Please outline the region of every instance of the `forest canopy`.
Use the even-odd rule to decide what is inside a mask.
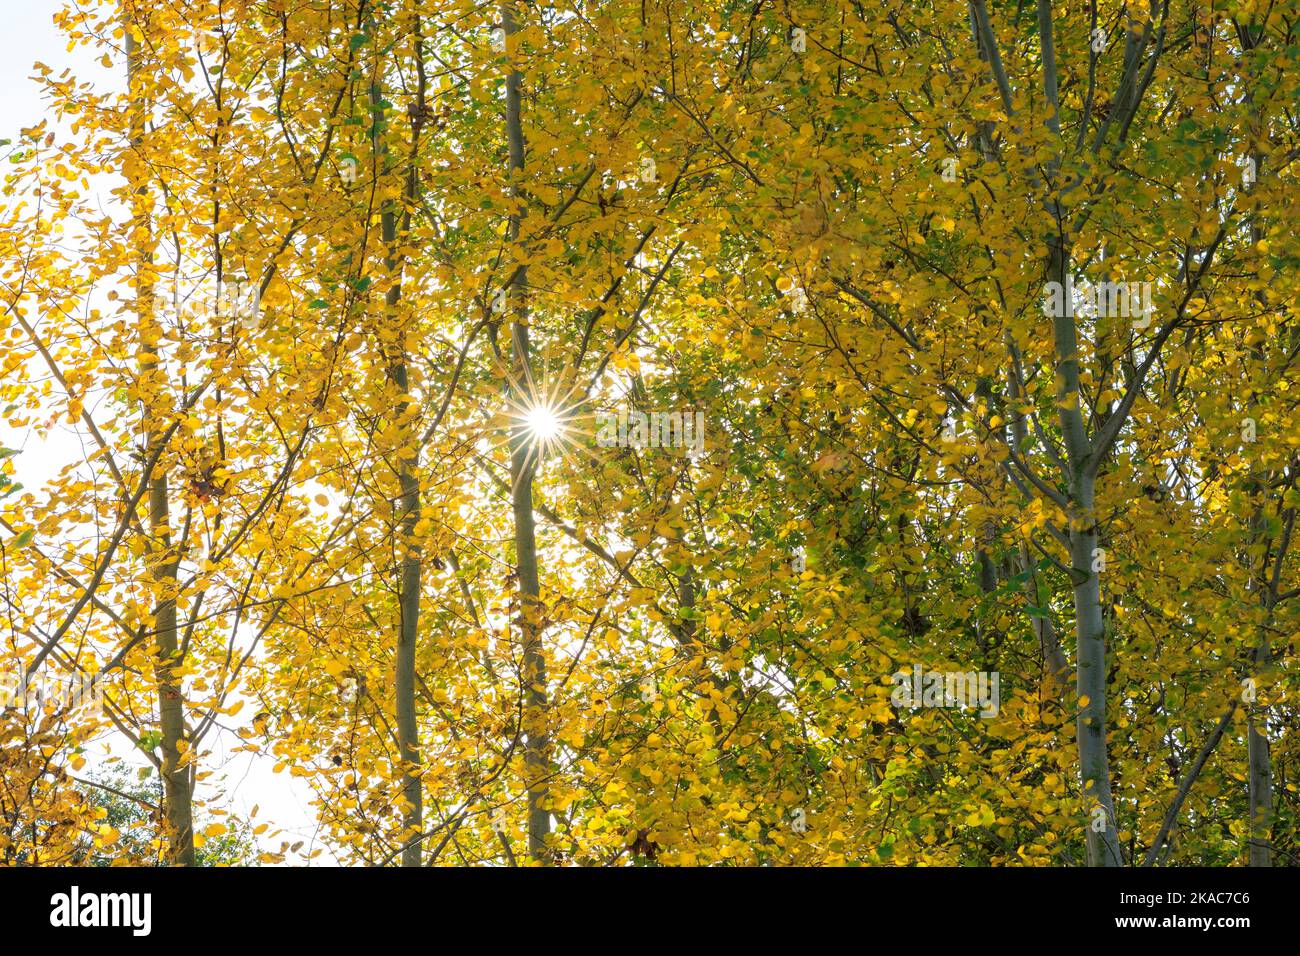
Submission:
[[[114,86],[35,64],[46,114],[0,146],[0,617],[0,860],[7,864],[274,864],[315,858],[278,838],[275,819],[228,817],[217,736],[310,791],[321,845],[350,865],[935,865],[1014,866],[1289,865],[1297,862],[1300,581],[1300,271],[1300,5],[1294,0],[1018,2],[554,0],[75,0],[55,17],[65,39],[121,80]],[[58,455],[49,480],[24,484],[37,456]]]

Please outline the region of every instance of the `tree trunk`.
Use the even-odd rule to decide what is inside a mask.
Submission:
[[[409,837],[402,853],[402,866],[419,866],[421,862],[422,799],[421,760],[416,708],[416,654],[421,603],[422,571],[422,551],[414,533],[421,516],[418,470],[419,447],[412,447],[413,429],[405,425],[406,436],[399,450],[398,473],[400,492],[400,515],[399,544],[401,551],[399,586],[399,624],[395,660],[395,717],[400,756],[406,769],[402,792],[406,803],[404,822]],[[408,380],[404,335],[400,335],[394,358],[387,370],[388,377],[401,394],[407,394]],[[396,239],[395,214],[389,210],[381,215],[384,240],[391,248]],[[386,296],[387,312],[395,315],[401,287],[395,283]],[[399,403],[398,416],[404,420],[408,413],[408,402]]]
[[[1271,849],[1273,803],[1270,742],[1267,737],[1267,708],[1254,701],[1247,704],[1247,742],[1249,813],[1248,865],[1255,867],[1272,867]],[[1253,582],[1266,615],[1265,626],[1260,628],[1260,638],[1251,655],[1251,676],[1258,682],[1268,666],[1271,654],[1266,626],[1271,621],[1275,595],[1268,573],[1268,560],[1264,557],[1252,572]],[[1266,523],[1263,519],[1264,502],[1257,509],[1251,535],[1253,542],[1266,541]],[[1261,476],[1252,478],[1252,492],[1264,495],[1264,482]],[[1278,553],[1276,561],[1284,561],[1285,553]]]
[[[1119,867],[1122,863],[1117,834],[1117,822],[1110,789],[1106,727],[1106,680],[1104,623],[1100,599],[1099,571],[1093,569],[1098,546],[1095,510],[1095,480],[1091,468],[1092,449],[1081,410],[1077,329],[1067,290],[1064,307],[1053,319],[1056,358],[1059,417],[1071,473],[1069,486],[1071,571],[1076,624],[1077,663],[1076,684],[1078,699],[1077,744],[1084,795],[1090,799],[1090,812],[1086,827],[1089,865]],[[1066,285],[1070,269],[1068,251],[1060,240],[1054,240],[1049,249],[1047,279]]]
[[[163,807],[167,830],[167,861],[173,865],[195,865],[192,806],[192,775],[185,729],[183,679],[176,673],[183,663],[177,641],[177,557],[172,550],[168,480],[163,459],[159,456],[149,485],[146,560],[160,595],[154,614],[155,648],[154,671],[159,711],[162,758]],[[149,192],[142,167],[132,174],[129,169],[142,161],[138,155],[128,163],[128,178],[133,180],[132,234],[140,252],[134,297],[141,339],[140,384],[143,429],[146,435],[145,460],[149,460],[163,435],[151,403],[166,384],[157,359],[158,328],[152,284],[152,221]],[[125,24],[129,99],[131,103],[131,136],[136,149],[143,145],[148,105],[140,88],[140,47],[131,29],[146,29],[131,11]]]
[[[397,403],[396,418],[402,423],[396,469],[399,486],[399,521],[397,536],[400,558],[398,576],[399,617],[395,656],[395,718],[399,756],[403,770],[404,830],[406,834],[401,857],[401,866],[418,867],[422,861],[422,770],[416,706],[416,655],[421,607],[422,550],[414,532],[421,516],[418,431],[408,420],[411,404],[404,398]],[[398,218],[391,201],[381,213],[382,240],[387,253],[385,264],[392,284],[385,295],[385,319],[394,325],[395,341],[390,350],[385,342],[386,377],[401,396],[409,394],[406,336],[399,310],[403,261],[397,250]],[[381,167],[387,166],[388,149],[382,138],[386,125],[381,118],[382,92],[377,72],[369,94],[375,115],[375,156]],[[419,180],[414,166],[418,161],[419,125],[415,124],[405,190],[408,210],[414,202]]]
[[[1272,792],[1270,744],[1266,734],[1266,709],[1251,703],[1247,708],[1247,748],[1249,804],[1249,835],[1248,864],[1253,867],[1271,867]],[[1265,558],[1256,577],[1256,588],[1267,614],[1271,617],[1275,594],[1267,573],[1268,562]],[[1252,676],[1256,681],[1269,664],[1270,650],[1266,630],[1261,629],[1261,639],[1252,652]],[[1251,491],[1263,495],[1265,482],[1258,466],[1252,469]],[[1264,239],[1265,231],[1257,217],[1251,216],[1251,239],[1254,244]],[[1254,161],[1256,180],[1262,174],[1265,157],[1261,151],[1255,149],[1251,155]],[[1264,537],[1266,524],[1263,520],[1257,520],[1254,540]],[[1262,308],[1267,308],[1267,299],[1262,290],[1256,293],[1256,300]],[[1263,362],[1263,345],[1254,350],[1254,357]],[[1250,398],[1251,413],[1254,414],[1255,396],[1252,391]],[[1279,553],[1276,559],[1280,564],[1284,559],[1284,554]],[[1253,191],[1255,185],[1253,181],[1246,188]],[[1257,727],[1264,723],[1263,734]]]
[[[1271,867],[1271,833],[1272,811],[1271,760],[1269,740],[1257,728],[1256,716],[1253,712],[1248,719],[1248,745],[1250,836],[1248,860],[1251,867]]]
[[[526,433],[514,428],[510,440],[513,513],[522,638],[525,756],[528,773],[528,840],[530,856],[539,863],[549,862],[546,841],[550,831],[550,813],[544,808],[549,744],[546,732],[546,667],[541,645],[540,594],[533,508],[533,477],[537,462]],[[528,325],[527,268],[519,264],[515,269],[507,291],[512,314],[510,398],[515,409],[529,403],[532,378]],[[523,174],[525,151],[521,115],[521,76],[512,64],[506,78],[506,127],[512,178]],[[511,38],[518,30],[513,3],[501,4],[502,26],[509,56],[515,55]],[[517,244],[522,217],[520,190],[512,189],[514,204],[508,226],[507,241]]]

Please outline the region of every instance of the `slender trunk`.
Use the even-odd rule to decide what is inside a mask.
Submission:
[[[1250,837],[1248,860],[1251,867],[1268,867],[1272,866],[1271,855],[1272,795],[1270,746],[1267,737],[1257,729],[1257,716],[1252,712],[1248,719],[1248,746]],[[1266,645],[1263,650],[1267,654]]]
[[[992,557],[992,551],[996,538],[996,529],[992,521],[984,521],[976,533],[975,542],[978,570],[978,580],[980,591],[986,600],[996,591],[998,583],[998,568]],[[996,631],[982,621],[977,624],[977,631],[981,670],[990,671],[994,669],[991,656],[996,649]]]
[[[1020,571],[1027,576],[1022,588],[1032,607],[1040,609],[1041,613],[1031,618],[1033,631],[1038,642],[1043,663],[1044,682],[1052,698],[1060,699],[1069,683],[1070,673],[1069,662],[1062,648],[1040,586],[1028,545],[1022,540],[1019,545]],[[1020,384],[1019,355],[1008,335],[1008,368],[1007,387],[1010,400],[1008,404],[1011,434],[1015,448],[1026,448],[1028,434],[1025,417],[1017,408],[1024,396]]]
[[[166,467],[160,456],[149,486],[146,559],[160,597],[154,613],[155,647],[154,671],[159,711],[162,758],[163,807],[167,830],[167,861],[173,865],[193,866],[195,862],[192,811],[192,778],[184,714],[183,679],[177,674],[182,662],[178,639],[176,596],[177,584],[177,558],[172,549],[169,494]],[[141,342],[140,363],[142,426],[146,436],[145,458],[149,460],[163,435],[153,404],[166,383],[156,352],[160,337],[152,287],[152,221],[149,193],[139,155],[127,164],[136,168],[133,199],[132,238],[139,252],[135,297]],[[140,48],[131,28],[145,29],[130,16],[125,28],[133,148],[143,146],[147,112],[146,100],[140,90]]]
[[[977,558],[978,574],[978,581],[981,593],[987,598],[997,589],[998,570],[993,559],[993,550],[997,540],[997,525],[991,520],[983,521],[976,531],[974,545]],[[978,627],[978,633],[981,660],[980,665],[982,670],[990,670],[989,655],[992,645],[991,636],[982,622]],[[992,401],[992,384],[988,376],[982,376],[977,382],[976,397],[986,403]],[[1000,485],[1005,485],[1005,481],[999,475],[997,480]]]
[[[1270,743],[1266,735],[1267,708],[1255,702],[1247,704],[1247,743],[1249,814],[1248,864],[1253,867],[1268,867],[1272,866],[1271,847],[1273,803]],[[1268,573],[1268,560],[1264,558],[1252,573],[1252,584],[1258,594],[1266,616],[1259,640],[1251,654],[1251,675],[1258,685],[1262,673],[1267,670],[1271,654],[1266,626],[1271,618],[1275,597]],[[1254,517],[1251,537],[1254,542],[1266,541],[1265,502],[1260,502]],[[1250,485],[1253,493],[1264,494],[1263,477],[1254,477]],[[1277,561],[1283,561],[1283,554],[1278,554]]]
[[[157,653],[154,668],[159,704],[165,813],[168,830],[168,860],[175,865],[191,866],[195,864],[192,812],[192,779],[190,762],[184,759],[188,751],[184,717],[183,681],[176,673],[183,663],[178,644],[177,609],[174,597],[165,597],[159,602],[155,615]],[[161,473],[151,481],[149,496],[150,561],[154,578],[164,594],[173,594],[176,588],[176,560],[171,551],[168,487],[166,473]],[[150,445],[156,438],[156,433],[151,426],[149,432]]]
[[[1101,606],[1099,573],[1093,569],[1098,539],[1094,525],[1090,522],[1085,530],[1073,531],[1070,536],[1078,663],[1076,681],[1078,700],[1077,736],[1081,774],[1085,796],[1090,798],[1092,808],[1100,808],[1105,814],[1090,819],[1088,829],[1088,855],[1090,864],[1097,866],[1122,866],[1117,834],[1117,822],[1110,788],[1106,720],[1106,676],[1104,623]],[[1074,502],[1084,514],[1091,515],[1094,504],[1093,481],[1088,477],[1078,483]]]
[[[1271,867],[1272,784],[1270,743],[1266,735],[1266,710],[1252,703],[1247,709],[1247,744],[1249,807],[1249,834],[1248,864],[1253,867]],[[1266,631],[1262,631],[1261,639],[1252,652],[1252,676],[1256,681],[1269,664],[1270,650]],[[1255,582],[1266,611],[1271,615],[1274,593],[1267,574],[1267,561],[1263,560]],[[1252,215],[1251,226],[1252,242],[1257,243],[1263,239],[1265,232],[1257,217]],[[1264,156],[1258,149],[1251,154],[1254,161],[1256,181],[1263,170]],[[1264,481],[1261,475],[1252,475],[1252,492],[1263,494]],[[1265,524],[1260,513],[1257,524],[1258,534],[1251,536],[1257,540],[1263,536]],[[1262,290],[1255,295],[1262,309],[1268,307],[1267,299]],[[1254,357],[1263,363],[1263,345],[1255,348]],[[1251,191],[1256,187],[1253,181],[1245,187]],[[1250,395],[1252,416],[1255,397]],[[1284,556],[1280,553],[1277,558],[1280,563]]]
[[[549,745],[546,732],[546,668],[541,644],[540,595],[533,509],[533,481],[536,459],[525,433],[515,428],[510,441],[513,512],[522,637],[525,755],[528,778],[528,840],[530,856],[537,862],[548,862],[547,838],[550,831],[550,814],[544,807]],[[524,265],[517,265],[507,293],[513,317],[511,341],[512,369],[510,386],[512,405],[517,408],[528,402],[532,376],[528,327],[527,271]],[[511,175],[516,180],[523,174],[525,151],[521,115],[521,76],[512,63],[506,78],[506,124]],[[511,37],[518,31],[513,3],[501,4],[502,27],[510,56],[515,53]],[[522,216],[520,191],[512,189],[514,204],[508,226],[507,240],[513,244],[518,242]]]
[[[1040,587],[1032,558],[1026,545],[1022,543],[1019,549],[1020,570],[1028,576],[1021,589],[1033,606],[1040,609],[1044,613],[1031,619],[1033,631],[1039,645],[1043,666],[1045,687],[1052,698],[1058,699],[1064,696],[1070,681],[1071,671],[1068,659],[1062,648],[1046,605],[1047,601]]]
[[[421,517],[418,430],[409,420],[411,404],[404,398],[399,401],[395,414],[403,429],[397,452],[396,470],[399,487],[399,513],[398,538],[400,557],[398,576],[399,619],[395,657],[395,717],[399,755],[404,776],[402,786],[405,841],[401,857],[402,866],[419,867],[422,861],[421,833],[423,826],[421,757],[416,708],[416,655],[421,606],[422,550],[415,531]],[[409,394],[406,337],[398,307],[401,297],[401,273],[403,261],[397,250],[398,214],[389,202],[381,214],[382,240],[387,253],[385,264],[392,284],[385,295],[385,320],[397,327],[393,346],[385,346],[386,376],[400,396]],[[404,192],[408,208],[413,204],[418,183],[415,167],[418,152],[419,124],[415,124],[410,163]],[[385,124],[376,118],[376,156],[382,166],[386,165],[387,148],[380,139]],[[377,75],[369,93],[376,117],[381,117],[382,92]]]
[[[1068,499],[1071,507],[1070,552],[1076,627],[1077,662],[1076,679],[1078,715],[1076,732],[1083,792],[1090,802],[1086,828],[1089,865],[1097,866],[1122,866],[1117,834],[1117,820],[1110,789],[1106,719],[1106,680],[1104,623],[1101,605],[1099,572],[1093,565],[1099,555],[1095,510],[1095,482],[1091,470],[1092,451],[1081,409],[1077,327],[1067,295],[1066,307],[1053,317],[1057,372],[1059,418],[1071,473]],[[1046,278],[1065,287],[1070,269],[1068,251],[1059,239],[1051,241]]]
[[[421,865],[422,794],[420,745],[416,712],[416,653],[421,605],[422,553],[415,531],[421,515],[418,469],[419,448],[411,446],[415,430],[406,426],[406,435],[399,450],[398,477],[400,492],[400,546],[402,550],[399,583],[399,624],[395,660],[395,703],[397,735],[401,758],[406,769],[403,794],[406,805],[404,819],[409,841],[402,850],[402,866]],[[400,394],[407,394],[408,372],[403,334],[399,336],[394,358],[387,370],[388,377]],[[382,229],[385,241],[390,246],[396,240],[395,213],[382,213]],[[386,295],[389,315],[395,315],[401,287],[395,284]],[[406,420],[409,403],[402,401],[398,409],[399,418]]]

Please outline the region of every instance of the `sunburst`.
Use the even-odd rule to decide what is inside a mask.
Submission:
[[[540,443],[544,444],[558,439],[563,429],[563,423],[560,410],[547,404],[537,404],[526,410],[523,419],[523,424],[529,435],[529,440],[533,443]]]
[[[582,410],[592,401],[580,388],[559,378],[548,386],[539,383],[529,373],[523,382],[513,382],[512,397],[507,400],[510,421],[509,440],[513,448],[523,448],[525,452],[524,474],[534,473],[545,460],[563,458],[573,453],[594,457],[584,440],[590,429],[592,414]]]

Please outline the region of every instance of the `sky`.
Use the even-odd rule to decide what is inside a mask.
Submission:
[[[61,40],[51,20],[59,0],[23,0],[6,4],[4,27],[0,32],[0,131],[0,137],[12,138],[12,132],[21,126],[32,125],[32,121],[39,118],[41,105],[34,85],[29,80],[33,60],[41,59],[57,71],[75,64],[85,68],[90,59],[83,51],[75,55],[66,52],[66,42]]]
[[[4,22],[0,32],[0,139],[15,139],[19,129],[37,124],[45,115],[38,85],[31,80],[33,62],[39,60],[51,68],[56,76],[68,67],[82,80],[110,86],[119,81],[119,72],[104,69],[86,47],[69,52],[66,41],[54,26],[53,16],[64,0],[5,0]],[[260,842],[263,849],[278,849],[282,841],[304,841],[304,854],[313,846],[320,847],[309,787],[287,773],[273,774],[271,759],[248,754],[227,755],[240,741],[233,733],[214,731],[204,742],[213,752],[205,761],[205,769],[215,769],[213,783],[220,785],[220,797],[212,786],[200,785],[199,796],[213,800],[213,805],[247,818],[254,806],[260,808],[255,822],[272,824]],[[38,488],[61,467],[80,456],[80,443],[69,434],[54,434],[44,442],[29,434],[17,434],[0,422],[0,446],[23,449],[16,478],[28,489]],[[87,755],[90,773],[108,756],[119,756],[137,766],[145,762],[132,756],[130,744],[120,737]],[[328,849],[312,865],[333,863]],[[247,721],[257,708],[245,707],[239,716]],[[240,721],[227,721],[237,728]],[[112,205],[106,196],[103,205]]]

